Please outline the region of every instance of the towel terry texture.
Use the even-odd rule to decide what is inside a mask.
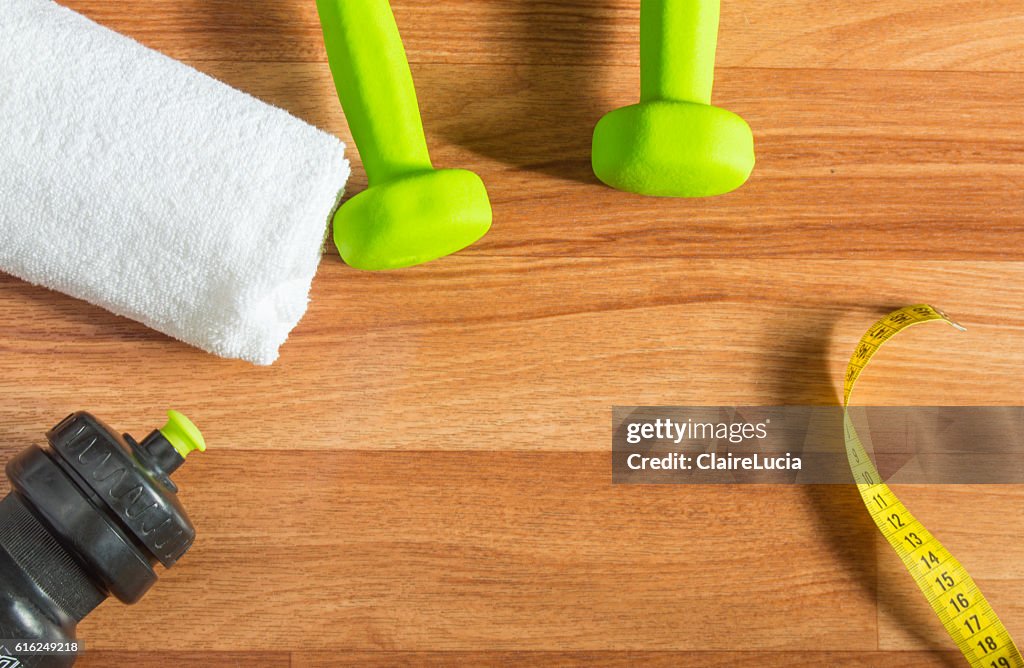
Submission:
[[[48,0],[4,0],[0,5],[0,270],[93,303],[216,354],[268,365],[277,358],[279,348],[304,313],[329,221],[348,176],[343,144],[336,138]]]

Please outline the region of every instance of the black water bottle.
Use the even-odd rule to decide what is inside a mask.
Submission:
[[[127,434],[120,436],[91,414],[83,412],[72,414],[47,433],[50,448],[30,446],[8,462],[6,469],[12,490],[0,503],[0,666],[27,668],[55,668],[73,665],[79,648],[75,633],[77,623],[110,595],[128,604],[137,602],[156,581],[155,564],[172,567],[193,543],[196,531],[177,498],[177,488],[169,477],[193,450],[206,450],[201,434],[187,418],[171,410],[168,423],[138,443]]]

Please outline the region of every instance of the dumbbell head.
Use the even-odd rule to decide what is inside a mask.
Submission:
[[[614,188],[646,195],[680,197],[702,197],[722,194],[736,189],[748,179],[755,162],[752,132],[746,122],[736,114],[714,106],[687,102],[663,100],[646,102],[617,109],[604,116],[596,126],[593,139],[592,161],[594,172],[601,181]]]
[[[484,184],[476,174],[467,170],[450,169],[422,171],[372,187],[352,198],[339,209],[334,219],[334,239],[343,259],[351,266],[367,270],[384,270],[412,266],[453,253],[470,245],[482,237],[491,225],[492,211]]]

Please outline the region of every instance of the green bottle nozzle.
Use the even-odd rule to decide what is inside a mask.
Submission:
[[[158,430],[171,444],[184,461],[192,451],[206,452],[206,447],[205,441],[201,433],[194,423],[181,413],[174,410],[168,410],[168,422]]]

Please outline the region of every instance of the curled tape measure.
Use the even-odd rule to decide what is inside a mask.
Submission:
[[[932,321],[945,322],[963,331],[964,329],[942,312],[928,305],[917,305],[899,309],[879,321],[862,337],[851,358],[846,371],[843,396],[845,441],[850,466],[863,501],[881,533],[899,556],[948,632],[971,665],[976,668],[1024,668],[1024,659],[1006,629],[965,568],[909,511],[882,480],[859,438],[847,411],[854,386],[861,373],[881,346],[900,332],[914,325]]]

